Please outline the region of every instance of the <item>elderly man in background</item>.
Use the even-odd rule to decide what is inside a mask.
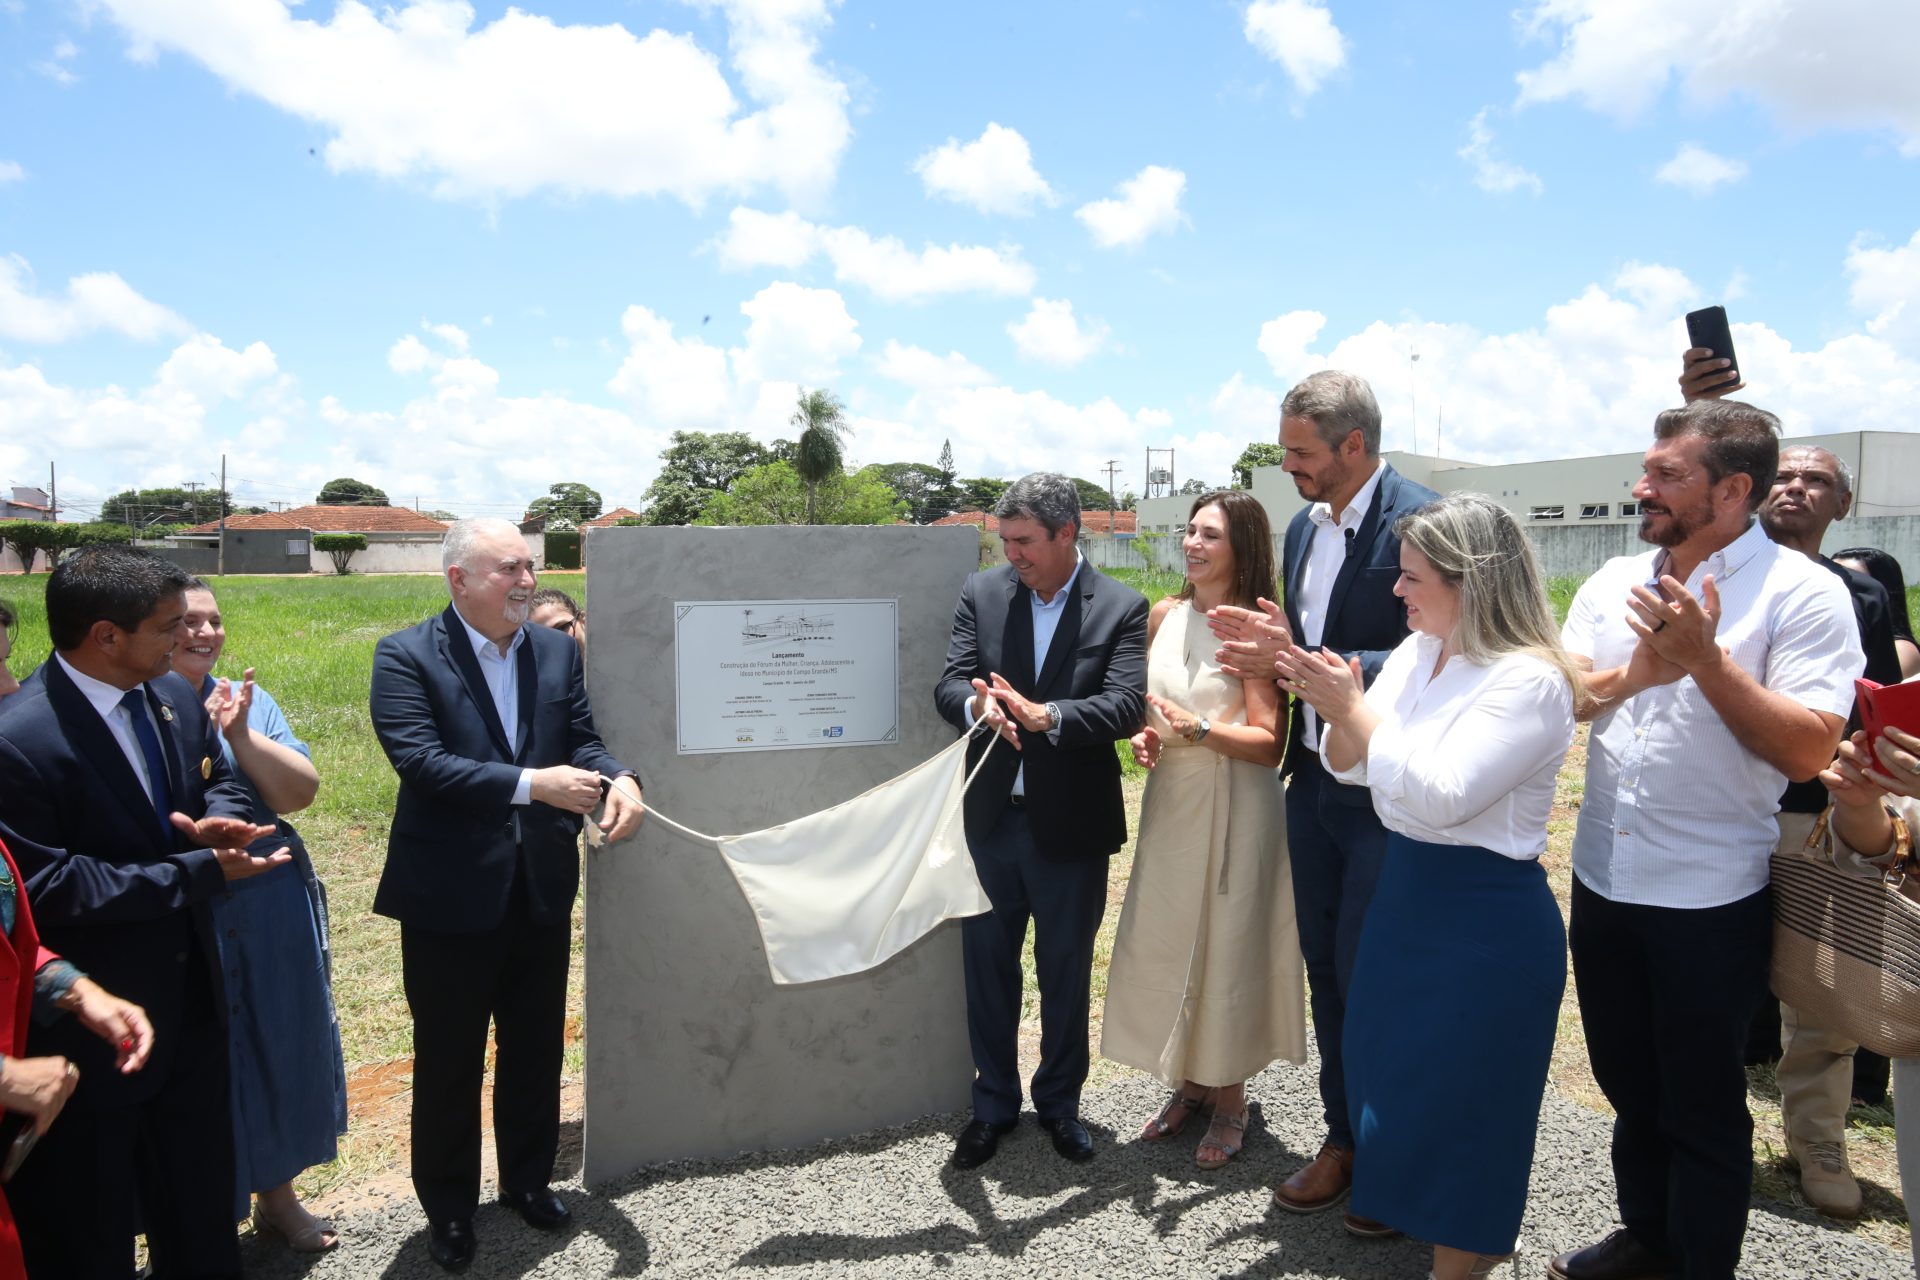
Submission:
[[[561,631],[528,625],[535,576],[527,546],[514,526],[502,520],[467,520],[450,527],[442,554],[451,605],[439,615],[378,642],[370,690],[373,727],[400,781],[388,852],[373,909],[402,923],[403,982],[414,1021],[415,1066],[411,1133],[413,1182],[430,1224],[429,1255],[446,1270],[461,1271],[472,1261],[481,1166],[480,1097],[489,1020],[497,1030],[494,1111],[500,1199],[534,1227],[551,1231],[567,1224],[571,1213],[549,1186],[556,1160],[571,913],[580,878],[576,841],[586,814],[605,801],[601,826],[610,841],[631,833],[643,813],[638,776],[608,753],[594,727],[578,645]]]
[[[1756,1039],[1764,1022],[1777,1036],[1781,1054],[1776,1071],[1790,1156],[1799,1165],[1801,1186],[1808,1203],[1826,1215],[1850,1219],[1859,1215],[1863,1197],[1846,1155],[1846,1115],[1854,1092],[1857,1043],[1819,1024],[1812,1016],[1781,1002],[1775,1021],[1764,1008],[1755,1026]],[[1773,485],[1760,510],[1760,522],[1774,543],[1800,552],[1841,579],[1851,598],[1868,679],[1883,684],[1899,683],[1902,677],[1887,592],[1875,579],[1847,568],[1819,553],[1831,524],[1847,517],[1853,503],[1853,475],[1843,458],[1817,445],[1782,448]],[[1828,789],[1817,780],[1789,782],[1780,799],[1778,851],[1800,850],[1828,801]],[[1685,353],[1681,385],[1689,400],[1721,399],[1727,391],[1706,384],[1726,363],[1698,347]],[[1884,1093],[1885,1060],[1876,1058]]]
[[[1831,760],[1864,662],[1851,602],[1841,582],[1807,557],[1773,542],[1755,517],[1779,474],[1778,419],[1743,402],[1703,401],[1660,413],[1634,496],[1641,503],[1641,537],[1657,550],[1609,561],[1580,588],[1563,629],[1566,648],[1591,669],[1582,717],[1592,719],[1584,801],[1575,837],[1570,943],[1583,1025],[1595,1078],[1617,1113],[1611,1150],[1623,1229],[1548,1264],[1554,1280],[1732,1279],[1741,1252],[1752,1182],[1751,1132],[1742,1049],[1752,1016],[1766,995],[1772,926],[1768,858],[1780,835],[1774,816],[1785,783],[1811,778]]]

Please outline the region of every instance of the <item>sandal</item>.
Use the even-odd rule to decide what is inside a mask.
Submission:
[[[1143,1127],[1140,1136],[1143,1140],[1154,1141],[1177,1135],[1193,1115],[1208,1107],[1213,1091],[1205,1088],[1199,1095],[1190,1095],[1181,1090],[1175,1090],[1157,1114]]]
[[[1204,1170],[1214,1170],[1226,1166],[1242,1149],[1249,1116],[1248,1110],[1244,1108],[1238,1115],[1218,1110],[1214,1112],[1207,1132],[1196,1150],[1195,1159],[1197,1166]],[[1210,1157],[1206,1154],[1210,1149],[1222,1153],[1216,1157]],[[1235,1140],[1228,1140],[1226,1135],[1230,1132],[1235,1135]]]
[[[306,1219],[305,1223],[290,1231],[269,1215],[262,1203],[256,1201],[251,1216],[252,1225],[256,1234],[271,1232],[284,1238],[292,1252],[313,1254],[324,1253],[337,1247],[340,1242],[338,1233],[330,1221],[316,1217],[302,1207],[299,1212]]]

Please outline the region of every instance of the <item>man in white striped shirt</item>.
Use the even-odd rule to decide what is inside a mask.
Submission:
[[[1731,1278],[1738,1261],[1751,1191],[1751,1130],[1741,1053],[1748,1023],[1766,994],[1771,933],[1768,860],[1778,836],[1775,815],[1784,783],[1813,776],[1834,754],[1864,660],[1848,593],[1838,579],[1806,557],[1770,541],[1753,516],[1777,474],[1779,421],[1751,405],[1720,399],[1662,412],[1634,495],[1641,505],[1641,537],[1657,550],[1610,561],[1581,587],[1562,633],[1568,651],[1592,664],[1583,716],[1592,719],[1584,802],[1575,839],[1571,947],[1583,1024],[1595,1076],[1616,1112],[1613,1161],[1623,1228],[1595,1245],[1552,1259],[1555,1280],[1654,1280],[1668,1276]]]

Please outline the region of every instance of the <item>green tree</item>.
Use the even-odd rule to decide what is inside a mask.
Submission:
[[[1232,466],[1233,487],[1244,489],[1252,488],[1252,471],[1258,467],[1280,465],[1284,458],[1284,450],[1279,444],[1259,443],[1250,443]]]
[[[367,549],[368,541],[364,534],[357,533],[332,532],[315,534],[313,541],[315,549],[328,553],[335,567],[336,574],[344,576],[350,572],[349,563],[354,553]]]
[[[0,521],[0,537],[10,544],[23,565],[23,573],[31,573],[36,553],[45,552],[51,564],[57,564],[61,551],[78,544],[80,525],[42,521]]]
[[[136,529],[143,529],[157,522],[172,522],[192,525],[216,520],[220,517],[223,499],[227,499],[229,515],[233,512],[229,495],[218,489],[155,488],[123,491],[110,497],[102,504],[99,519],[104,522],[124,524]]]
[[[959,510],[970,510],[990,512],[1009,486],[1009,481],[983,477],[959,481],[961,496]]]
[[[388,496],[384,491],[369,484],[350,477],[342,477],[328,481],[321,489],[315,500],[318,505],[351,505],[384,506],[391,505]]]
[[[1190,495],[1197,496],[1211,491],[1212,487],[1203,481],[1196,478],[1190,478],[1179,487],[1177,493],[1181,495]]]
[[[744,432],[703,433],[675,431],[668,448],[661,453],[663,466],[645,495],[645,520],[652,525],[678,525],[694,523],[711,493],[725,492],[740,475],[770,460],[769,450]]]
[[[821,523],[816,518],[817,492],[822,482],[843,472],[842,440],[850,433],[844,422],[844,406],[833,393],[824,389],[802,390],[789,423],[801,429],[796,445],[792,466],[807,491],[806,524]]]
[[[443,509],[435,509],[424,513],[429,518],[446,523],[451,523],[461,519],[457,514]]]
[[[134,540],[135,534],[132,528],[122,523],[100,521],[69,526],[76,530],[73,546],[106,545],[130,545]]]
[[[1105,486],[1080,478],[1074,478],[1073,483],[1077,491],[1082,510],[1108,510],[1111,499],[1109,491]]]
[[[830,475],[809,490],[792,463],[771,462],[738,478],[729,491],[712,493],[697,523],[704,525],[775,525],[809,523],[850,525],[893,524],[906,516],[908,506],[868,468],[851,477],[842,471]]]
[[[548,494],[534,499],[528,506],[527,515],[529,519],[544,517],[551,521],[562,520],[574,527],[599,516],[603,509],[602,495],[581,482],[559,482],[550,486]]]
[[[872,474],[890,487],[908,506],[908,518],[915,524],[929,524],[951,513],[959,492],[949,484],[943,484],[939,468],[923,463],[870,464],[858,474]]]

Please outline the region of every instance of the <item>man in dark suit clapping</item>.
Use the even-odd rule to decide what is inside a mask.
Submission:
[[[429,1255],[446,1270],[464,1270],[476,1249],[472,1225],[480,1184],[480,1096],[490,1018],[496,1029],[495,1128],[501,1199],[537,1229],[564,1227],[571,1215],[549,1186],[557,1153],[571,909],[578,889],[577,839],[584,817],[605,799],[601,827],[611,841],[631,833],[643,816],[639,778],[607,752],[592,722],[579,649],[567,634],[527,624],[535,577],[527,546],[514,526],[502,520],[468,520],[450,527],[442,556],[452,604],[441,614],[378,642],[370,704],[375,732],[401,780],[388,853],[373,909],[402,923],[403,981],[415,1025],[411,1176],[430,1225]]]
[[[1035,1110],[1060,1154],[1076,1161],[1091,1158],[1094,1148],[1076,1113],[1090,1061],[1088,1033],[1092,951],[1106,903],[1107,858],[1125,844],[1126,827],[1115,742],[1136,732],[1144,713],[1148,605],[1142,596],[1085,564],[1077,548],[1081,509],[1073,482],[1062,475],[1038,472],[1013,483],[995,509],[1008,565],[975,573],[961,589],[946,666],[934,694],[941,715],[963,730],[983,719],[1003,738],[966,794],[964,816],[968,845],[993,911],[963,921],[963,946],[970,1044],[977,1073],[972,1120],[957,1139],[954,1162],[969,1169],[993,1157],[1000,1136],[1017,1125],[1022,1093],[1015,1054],[1022,993],[1021,955],[1029,919],[1033,920],[1042,1021],[1041,1062],[1030,1086]],[[982,736],[969,748],[969,769],[993,740]]]
[[[1404,605],[1392,590],[1400,572],[1396,519],[1436,499],[1436,493],[1401,476],[1380,458],[1381,414],[1369,385],[1356,375],[1328,369],[1311,375],[1289,391],[1281,405],[1282,466],[1310,506],[1290,521],[1282,550],[1286,622],[1223,609],[1214,629],[1229,641],[1219,656],[1224,670],[1244,677],[1273,676],[1272,654],[1291,636],[1310,649],[1328,648],[1358,661],[1369,684],[1390,652],[1409,635]],[[1388,839],[1365,786],[1343,785],[1328,775],[1318,756],[1319,726],[1311,708],[1295,697],[1282,773],[1288,777],[1287,832],[1299,931],[1309,984],[1328,1137],[1314,1159],[1274,1191],[1276,1205],[1296,1212],[1316,1212],[1344,1202],[1351,1184],[1354,1137],[1347,1109],[1342,1044],[1346,994],[1364,918]],[[1378,1224],[1347,1214],[1346,1227],[1359,1236],[1391,1234]]]
[[[239,1276],[240,1261],[231,1209],[234,1181],[225,995],[208,903],[231,882],[285,863],[291,855],[251,856],[244,846],[274,830],[249,823],[250,802],[228,768],[198,695],[171,668],[171,654],[184,637],[186,573],[168,561],[130,548],[100,546],[71,553],[48,577],[45,606],[54,653],[0,710],[0,834],[15,857],[42,941],[108,989],[143,1006],[152,1022],[154,1047],[144,1071],[126,1074],[131,1043],[109,1044],[72,1018],[33,1031],[33,1052],[66,1056],[81,1073],[73,1099],[7,1188],[30,1276],[122,1280],[133,1271],[135,1234],[145,1231],[156,1278]]]

